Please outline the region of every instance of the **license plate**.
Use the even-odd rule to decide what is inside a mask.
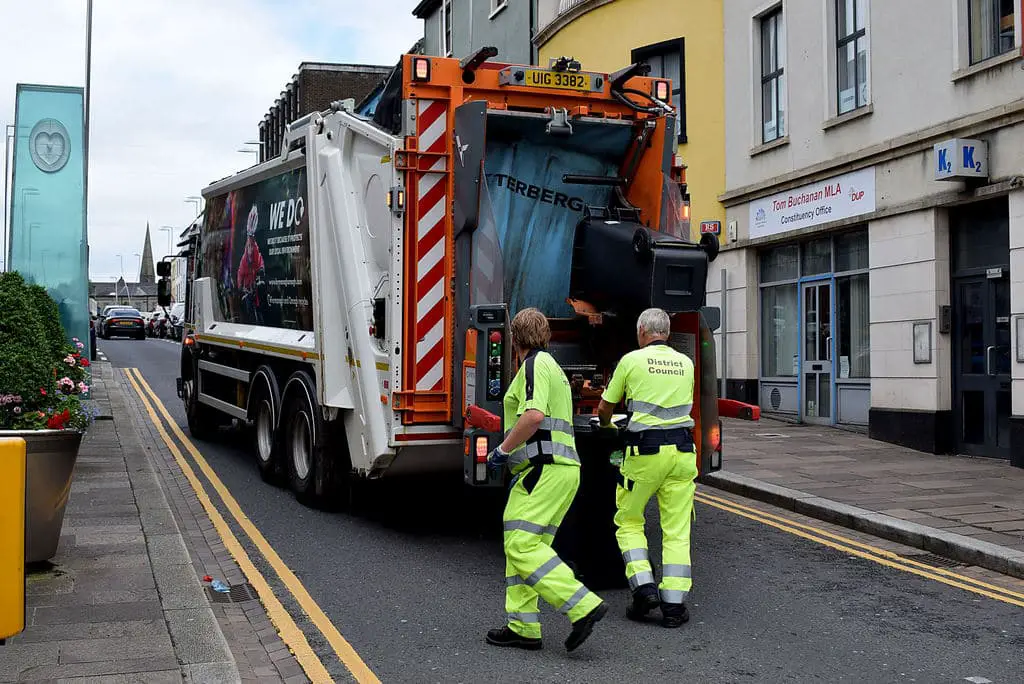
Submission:
[[[131,327],[135,324],[134,323],[129,321],[120,321],[119,320],[118,325],[122,327]]]
[[[562,89],[585,92],[592,91],[590,74],[557,72],[535,69],[528,69],[525,73],[524,85],[531,87]]]

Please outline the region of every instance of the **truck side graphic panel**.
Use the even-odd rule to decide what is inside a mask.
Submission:
[[[569,278],[575,229],[586,206],[608,206],[611,187],[562,183],[563,174],[612,176],[617,174],[630,137],[629,128],[597,130],[580,125],[570,138],[556,138],[545,134],[543,122],[517,121],[523,130],[515,131],[497,124],[501,117],[493,117],[489,123],[485,172],[501,247],[504,270],[504,292],[511,316],[524,307],[535,306],[550,317],[571,318],[575,314],[565,300],[569,295]]]
[[[207,206],[198,277],[212,277],[217,284],[214,312],[218,321],[304,330],[313,330],[308,210],[305,168],[299,168],[210,199]]]

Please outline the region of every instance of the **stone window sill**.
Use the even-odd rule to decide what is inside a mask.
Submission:
[[[790,139],[788,135],[782,137],[765,144],[759,145],[751,149],[749,153],[751,157],[756,156],[789,144],[790,143]]]
[[[823,123],[822,130],[828,130],[844,124],[873,114],[873,104],[870,103],[859,108],[828,120]]]
[[[1021,59],[1022,55],[1019,47],[1013,50],[1004,54],[956,71],[953,74],[951,80],[955,83],[972,77],[978,74],[1014,61]]]

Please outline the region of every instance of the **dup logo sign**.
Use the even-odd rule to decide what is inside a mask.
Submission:
[[[988,159],[988,147],[986,141],[973,139],[951,139],[935,144],[934,149],[934,160],[935,180],[940,181],[972,179],[985,179],[989,178]]]

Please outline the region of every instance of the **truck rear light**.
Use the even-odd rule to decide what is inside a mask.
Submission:
[[[430,78],[430,59],[423,57],[413,57],[413,70],[412,79],[415,81],[428,81]]]
[[[488,400],[495,400],[501,397],[503,370],[503,335],[501,330],[492,330],[488,336],[488,349],[487,353],[488,359],[486,372],[487,382],[486,395]]]
[[[655,98],[663,102],[667,102],[670,96],[669,83],[668,81],[658,80],[654,84],[654,94]]]
[[[488,438],[484,435],[478,435],[475,439],[475,448],[476,464],[486,464],[489,449]]]

